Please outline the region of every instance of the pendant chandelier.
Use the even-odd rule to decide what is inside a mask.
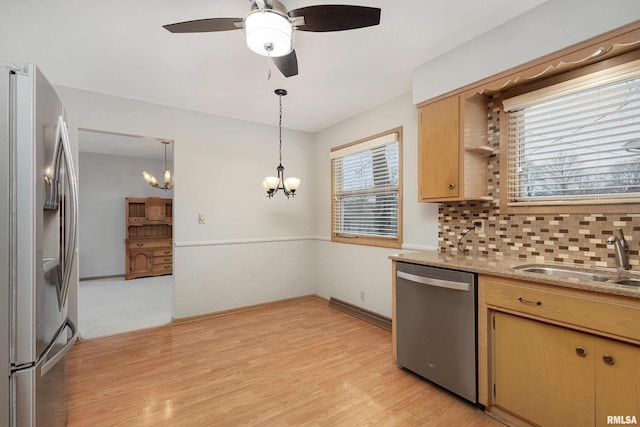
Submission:
[[[146,170],[142,172],[144,178],[147,183],[153,187],[162,190],[166,191],[172,189],[173,185],[170,171],[167,165],[167,145],[171,143],[170,141],[161,141],[164,146],[164,173],[163,186],[160,186],[158,182],[155,177],[147,172]]]
[[[282,96],[287,95],[287,91],[283,89],[276,89],[275,92],[279,97],[279,164],[277,168],[277,177],[275,176],[266,177],[262,183],[263,187],[267,193],[267,197],[271,199],[278,190],[282,190],[287,198],[296,196],[294,195],[299,186],[301,181],[299,178],[292,177],[285,179],[284,176],[284,168],[282,165]]]

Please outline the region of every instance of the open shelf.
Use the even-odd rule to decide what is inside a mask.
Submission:
[[[467,147],[466,146],[465,151],[482,154],[488,154],[486,155],[492,154],[494,153],[494,149],[492,147],[488,146],[470,146],[472,147]]]

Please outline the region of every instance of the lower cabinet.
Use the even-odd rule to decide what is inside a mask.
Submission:
[[[496,312],[494,336],[495,350],[495,404],[503,409],[541,426],[594,426],[595,391],[594,386],[594,339],[588,335],[524,318]],[[580,357],[576,352],[576,348],[584,348],[586,354]]]
[[[481,278],[481,299],[486,298],[486,306],[489,345],[487,355],[478,355],[489,371],[490,390],[486,409],[514,425],[527,424],[545,426],[603,426],[618,424],[640,423],[640,346],[636,345],[640,331],[637,302],[610,296],[604,297],[565,290],[555,290],[547,286],[506,280]],[[630,342],[610,338],[615,331],[615,336]],[[577,328],[568,327],[569,323]]]
[[[495,352],[495,404],[509,412],[541,426],[603,426],[612,423],[608,416],[640,416],[640,347],[509,314],[495,312],[494,346]]]
[[[170,239],[128,239],[126,243],[127,248],[126,255],[126,269],[125,280],[143,277],[172,274],[172,245]]]
[[[151,271],[152,261],[152,250],[147,250],[133,249],[129,251],[129,266],[128,271],[129,275],[141,275],[147,273]]]
[[[616,341],[604,339],[596,339],[595,346],[596,414],[596,422],[598,426],[616,424],[615,419],[611,421],[609,417],[615,416],[619,421],[621,415],[625,421],[626,417],[635,416],[635,424],[640,423],[640,347]]]

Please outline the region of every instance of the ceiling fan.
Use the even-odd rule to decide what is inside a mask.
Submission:
[[[243,29],[245,33],[247,46],[254,52],[271,58],[276,66],[285,77],[290,77],[298,74],[298,65],[296,53],[293,44],[293,31],[327,32],[348,30],[379,25],[381,9],[370,7],[350,5],[318,5],[305,7],[287,11],[284,5],[277,0],[251,0],[251,11],[243,18],[212,18],[187,21],[162,26],[171,33],[189,33],[225,31]]]

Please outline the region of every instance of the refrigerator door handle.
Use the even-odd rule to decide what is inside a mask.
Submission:
[[[58,121],[58,127],[60,134],[60,139],[62,146],[70,191],[69,197],[70,209],[70,219],[69,242],[65,256],[65,260],[61,293],[59,301],[61,306],[66,302],[72,269],[72,264],[77,246],[78,212],[78,193],[75,170],[74,169],[70,144],[67,127],[61,114]]]
[[[40,372],[40,376],[43,376],[61,360],[68,352],[77,340],[78,334],[77,330],[73,322],[67,318],[65,324],[52,342],[52,345],[49,346],[43,355],[44,361],[41,366]],[[50,355],[54,347],[54,345],[62,334],[66,333],[67,327],[72,331],[72,337],[67,342],[62,349],[61,349],[53,356]]]

